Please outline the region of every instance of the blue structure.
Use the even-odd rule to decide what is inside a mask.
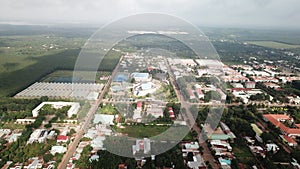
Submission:
[[[118,74],[114,77],[113,82],[123,82],[128,81],[128,75],[124,74],[120,74],[122,73]]]

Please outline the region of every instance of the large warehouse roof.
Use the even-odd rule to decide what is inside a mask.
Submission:
[[[15,97],[26,98],[33,98],[45,96],[49,97],[58,98],[70,98],[87,99],[87,97],[91,94],[89,93],[99,92],[103,89],[104,85],[103,84],[89,83],[55,83],[41,82],[37,82],[27,88],[16,95]]]

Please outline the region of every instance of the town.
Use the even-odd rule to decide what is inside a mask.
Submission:
[[[0,116],[4,124],[0,132],[1,143],[0,148],[1,165],[3,169],[34,168],[84,168],[88,166],[96,166],[107,165],[106,158],[114,158],[110,165],[120,169],[131,168],[146,168],[157,167],[202,169],[207,168],[263,168],[269,166],[281,165],[293,168],[300,168],[298,161],[300,155],[297,151],[300,133],[300,118],[298,114],[300,99],[298,95],[300,77],[295,73],[288,72],[273,64],[269,61],[259,62],[253,57],[241,64],[235,64],[227,65],[217,60],[174,58],[138,52],[134,53],[124,53],[112,74],[101,74],[96,77],[103,83],[79,83],[37,82],[16,94],[14,102],[23,106],[11,106],[7,102],[0,106],[11,111],[21,111],[25,113],[13,116],[12,113]],[[207,120],[212,108],[222,106],[225,111],[215,127]],[[124,158],[118,157],[112,153],[124,156]],[[177,153],[176,157],[169,158]],[[219,81],[215,83],[214,78]]]

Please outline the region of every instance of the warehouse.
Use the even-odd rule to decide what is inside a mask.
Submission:
[[[27,88],[16,95],[15,97],[20,98],[38,98],[44,96],[46,96],[50,98],[59,98],[68,99],[72,98],[77,99],[88,99],[90,100],[92,95],[93,100],[97,99],[97,96],[95,96],[95,92],[100,93],[103,88],[104,84],[88,83],[55,83],[41,82],[37,82]]]

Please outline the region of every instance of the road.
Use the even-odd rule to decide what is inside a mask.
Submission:
[[[253,102],[249,103],[227,103],[223,104],[219,103],[207,102],[209,103],[189,103],[189,105],[207,106],[224,106],[228,107],[233,106],[238,106],[243,105],[245,106],[254,104]],[[260,102],[254,102],[257,104],[264,104],[264,106],[269,107],[284,107],[288,106],[293,107],[300,107],[300,104],[294,104],[286,103],[282,104],[276,103],[268,104]],[[135,103],[138,101],[136,100],[132,101],[120,100],[102,100],[103,103],[123,103],[130,104]],[[177,98],[179,94],[177,94],[179,92],[178,89],[176,89],[174,88],[175,91],[177,96]],[[161,103],[167,103],[169,102],[158,101]],[[179,99],[182,100],[182,98]],[[154,102],[156,101],[151,101]],[[180,103],[179,101],[178,103]]]
[[[214,169],[219,169],[220,167],[216,162],[215,164],[215,159],[210,150],[206,141],[201,141],[201,130],[197,124],[196,125],[195,119],[193,114],[190,110],[190,107],[194,105],[202,105],[200,104],[207,105],[212,105],[216,106],[216,104],[214,103],[196,103],[194,104],[186,101],[179,90],[176,88],[174,75],[170,72],[172,72],[170,67],[166,60],[165,59],[169,75],[171,85],[173,86],[175,92],[177,97],[181,104],[181,109],[185,109],[186,111],[186,113],[182,115],[187,124],[190,129],[192,129],[197,132],[199,139],[199,145],[203,147],[203,153],[202,158],[203,156],[204,161],[209,161],[209,162]],[[223,106],[225,105],[223,104],[222,104]]]
[[[58,166],[58,169],[65,169],[68,163],[69,159],[73,156],[80,141],[80,140],[83,136],[87,130],[90,124],[93,117],[104,97],[113,79],[113,78],[116,74],[120,64],[123,58],[123,56],[122,56],[119,61],[119,62],[112,73],[110,77],[106,83],[103,89],[98,98],[91,107],[88,112],[84,120],[83,119],[83,124],[81,125],[81,129],[78,131],[74,140],[69,146],[67,151],[63,157],[61,162]]]

